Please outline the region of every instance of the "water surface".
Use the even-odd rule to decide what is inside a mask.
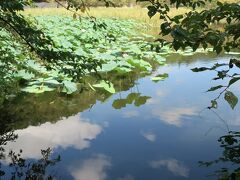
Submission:
[[[238,130],[240,125],[239,104],[233,111],[225,101],[220,99],[218,108],[215,113],[206,109],[212,99],[217,96],[217,92],[211,93],[205,93],[206,90],[218,83],[211,80],[214,76],[214,72],[194,73],[190,69],[195,67],[210,66],[217,62],[227,62],[230,58],[226,56],[203,55],[184,57],[174,54],[168,58],[168,65],[160,67],[149,76],[143,77],[139,75],[131,77],[118,79],[119,87],[119,92],[113,95],[103,92],[85,91],[72,97],[59,96],[53,93],[48,93],[40,95],[22,95],[5,105],[0,114],[1,124],[1,134],[14,129],[18,137],[14,142],[9,142],[3,146],[6,153],[12,150],[17,153],[22,149],[21,157],[29,162],[41,159],[41,149],[52,148],[52,158],[59,156],[61,160],[54,165],[46,168],[46,174],[51,175],[57,179],[102,180],[145,180],[168,179],[217,179],[217,176],[208,176],[223,167],[233,168],[230,163],[213,165],[208,167],[199,166],[199,161],[209,161],[217,159],[222,155],[223,149],[219,145],[218,138],[228,133],[229,130]],[[1,168],[7,173],[3,177],[8,179],[15,169],[8,166],[10,159],[3,160]],[[164,81],[156,82],[151,81],[151,77],[159,73],[168,73],[169,77]],[[238,96],[239,83],[232,88]]]

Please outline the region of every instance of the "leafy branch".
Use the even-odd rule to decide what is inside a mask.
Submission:
[[[217,63],[215,64],[210,68],[205,67],[195,68],[192,69],[193,72],[202,72],[208,70],[214,70],[217,74],[217,76],[212,80],[217,80],[221,79],[230,78],[230,79],[227,85],[219,85],[212,87],[206,91],[208,92],[215,91],[221,89],[222,89],[218,96],[211,101],[211,106],[208,107],[209,109],[218,107],[217,100],[225,93],[224,98],[228,103],[231,107],[233,110],[234,108],[238,102],[238,98],[230,91],[229,90],[230,87],[238,81],[240,80],[240,74],[236,73],[232,74],[230,74],[230,70],[235,66],[235,67],[240,68],[240,61],[237,59],[230,59],[229,63],[228,64],[224,63],[221,64]],[[227,69],[219,70],[220,67],[227,67]]]
[[[225,3],[217,2],[216,7],[209,8],[205,6],[212,1],[208,0],[193,1],[191,0],[170,0],[170,5],[175,7],[177,9],[181,6],[187,7],[193,10],[189,9],[189,12],[171,17],[169,14],[170,8],[169,4],[162,2],[158,0],[136,0],[139,2],[149,2],[148,10],[148,14],[150,18],[158,14],[161,21],[160,29],[161,31],[160,35],[163,36],[157,40],[163,44],[161,45],[170,44],[176,50],[180,49],[180,48],[184,49],[187,47],[191,47],[194,52],[197,48],[202,47],[205,49],[209,46],[213,47],[213,50],[218,53],[224,50],[228,52],[232,49],[238,48],[240,44],[240,34],[239,30],[240,26],[240,18],[238,14],[240,10],[240,5],[236,3]],[[227,22],[224,28],[220,29],[216,24]],[[205,7],[204,9],[196,9],[199,7]],[[171,40],[168,38],[163,38],[170,36]]]

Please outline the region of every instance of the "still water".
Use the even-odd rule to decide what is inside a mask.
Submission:
[[[218,92],[208,93],[204,92],[212,86],[223,83],[223,81],[216,82],[211,80],[216,73],[210,71],[199,73],[194,73],[190,69],[195,67],[210,66],[217,62],[228,62],[229,56],[214,57],[214,55],[203,55],[184,57],[175,54],[168,58],[168,65],[160,67],[154,71],[151,75],[143,77],[139,75],[131,77],[118,79],[118,93],[111,95],[104,92],[85,91],[72,97],[59,96],[53,93],[49,93],[38,95],[21,95],[14,100],[6,104],[0,113],[1,126],[0,130],[2,134],[14,129],[14,133],[19,136],[14,138],[2,136],[1,141],[7,141],[7,144],[1,143],[4,150],[2,154],[7,154],[11,150],[17,153],[22,150],[20,157],[24,159],[26,166],[22,165],[12,155],[12,160],[7,156],[1,160],[1,169],[2,179],[8,179],[12,176],[22,176],[21,172],[50,176],[55,179],[102,180],[135,180],[210,179],[219,179],[214,173],[222,168],[234,169],[230,162],[222,163],[215,163],[209,167],[201,166],[199,161],[207,162],[223,157],[223,149],[217,139],[231,131],[237,131],[240,126],[240,118],[239,103],[233,111],[224,100],[220,99],[218,109],[213,111],[206,109],[212,99],[217,96]],[[50,160],[59,156],[55,163],[47,163],[42,160],[41,150],[45,150],[51,148]],[[168,73],[169,77],[165,80],[156,83],[152,81],[150,77],[160,73]],[[34,162],[42,165],[37,168],[37,173],[27,166]],[[235,84],[231,90],[239,97],[239,84]],[[13,160],[15,164],[9,165]]]

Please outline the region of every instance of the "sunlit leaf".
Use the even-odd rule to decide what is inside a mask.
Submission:
[[[27,80],[29,80],[35,77],[35,75],[31,73],[25,71],[25,70],[22,70],[18,71],[15,75],[15,77],[17,77]]]
[[[100,88],[102,88],[110,93],[112,93],[112,94],[116,92],[114,87],[112,83],[110,81],[109,83],[103,80],[102,81],[101,80],[99,84],[94,84],[93,87]]]
[[[165,64],[166,58],[159,55],[155,55],[155,59],[160,65]]]
[[[44,83],[47,84],[56,85],[60,85],[61,83],[54,79],[48,79],[50,80],[45,80]]]
[[[63,83],[62,93],[63,92],[69,94],[71,94],[77,91],[78,90],[77,87],[76,83],[69,81],[64,80],[62,83]]]
[[[25,88],[22,88],[22,91],[26,92],[31,93],[37,94],[49,91],[53,91],[54,89],[55,88],[50,88],[47,86],[42,85],[44,86],[34,85],[33,86],[29,86]]]

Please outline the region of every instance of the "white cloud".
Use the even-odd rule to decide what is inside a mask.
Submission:
[[[164,160],[154,161],[150,162],[150,166],[153,168],[158,168],[165,167],[176,176],[180,176],[187,177],[189,176],[189,171],[191,170],[177,160],[175,159],[166,159],[168,160]]]
[[[102,127],[98,124],[94,124],[88,121],[84,121],[80,116],[80,114],[61,120],[53,124],[48,122],[43,124],[39,126],[30,126],[26,129],[16,130],[15,133],[19,136],[16,142],[7,143],[6,150],[10,150],[12,149],[15,151],[22,149],[23,151],[22,157],[25,158],[36,158],[36,159],[41,157],[40,150],[42,149],[46,149],[49,147],[53,149],[58,147],[65,148],[72,147],[80,150],[86,148],[90,147],[90,141],[96,138],[102,131]]]
[[[86,160],[78,167],[74,167],[69,169],[70,170],[70,174],[77,180],[104,180],[108,177],[107,176],[106,170],[111,167],[110,159],[107,157],[103,155],[98,155],[94,157]]]
[[[165,98],[168,94],[170,92],[163,90],[165,89],[159,89],[157,90],[156,91],[156,95],[157,97],[156,98],[152,98],[147,101],[146,104],[149,105],[157,105],[161,104],[161,98]]]
[[[155,142],[156,138],[156,135],[154,133],[150,132],[141,132],[142,136],[148,140],[148,141]]]
[[[164,110],[155,109],[152,111],[153,115],[157,116],[162,121],[168,124],[178,126],[176,127],[181,127],[183,123],[182,121],[182,117],[185,116],[189,116],[198,114],[196,108],[192,108],[194,107],[190,108],[173,108],[169,110],[163,111]]]
[[[123,117],[126,118],[138,117],[139,116],[139,112],[137,111],[126,111],[123,113]]]
[[[156,95],[159,97],[166,97],[167,94],[168,93],[162,90],[158,89],[156,92]]]

